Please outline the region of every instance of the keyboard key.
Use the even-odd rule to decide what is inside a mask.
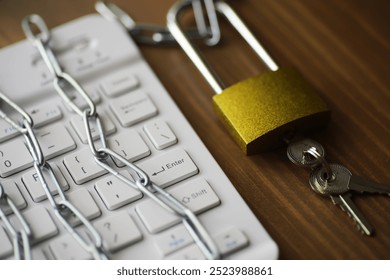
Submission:
[[[31,253],[32,255],[32,259],[35,260],[47,260],[48,258],[46,254],[40,249],[32,249]]]
[[[142,235],[140,231],[137,227],[133,220],[127,212],[121,212],[114,215],[109,216],[94,223],[95,227],[100,234],[103,240],[104,248],[109,251],[113,252],[117,251],[138,241],[142,240]]]
[[[218,197],[207,182],[203,178],[199,178],[187,183],[173,187],[169,191],[174,197],[186,206],[192,211],[197,214],[204,212],[220,204],[220,201]],[[136,211],[148,230],[152,233],[157,233],[170,227],[180,222],[180,217],[164,209],[153,201],[149,200],[144,202],[136,206]]]
[[[124,95],[115,99],[110,101],[110,108],[121,124],[122,126],[127,127],[144,120],[149,118],[157,114],[157,109],[148,96],[142,91],[136,91],[129,94]]]
[[[104,77],[102,81],[101,81],[99,85],[101,90],[109,97],[116,97],[125,93],[127,93],[133,90],[139,86],[139,82],[136,76],[132,75],[128,69],[126,69],[121,71],[117,71]]]
[[[220,234],[214,237],[214,239],[219,250],[222,255],[227,255],[247,246],[249,242],[247,238],[242,231],[239,230],[235,228],[234,228],[227,230]]]
[[[2,185],[6,194],[10,197],[18,209],[22,209],[26,207],[27,205],[26,201],[25,200],[18,187],[14,181],[8,180],[10,181],[7,181],[1,182]],[[7,215],[11,213],[12,211],[9,205],[3,200],[1,200],[0,203],[0,207],[4,212]]]
[[[82,110],[88,108],[88,104],[87,104],[82,96],[77,92],[73,90],[68,90],[67,93],[69,97],[76,106]],[[97,105],[101,102],[101,97],[99,93],[95,88],[88,86],[83,86],[84,89],[88,95],[91,99],[93,103]],[[73,109],[64,101],[63,103],[68,110],[73,113]]]
[[[148,174],[153,182],[163,188],[197,174],[199,170],[187,153],[181,149],[176,149],[138,164],[138,166]]]
[[[33,201],[38,202],[42,201],[47,199],[46,192],[42,186],[35,169],[34,169],[22,175],[22,180]],[[61,188],[65,191],[69,189],[69,185],[62,174],[57,165],[53,164],[51,166]],[[47,174],[49,188],[52,194],[57,194],[56,186],[52,183],[51,178],[49,174]]]
[[[47,210],[42,206],[38,206],[22,212],[22,214],[29,226],[32,232],[32,238],[33,244],[47,239],[57,234],[58,230]],[[11,219],[12,224],[17,228],[21,228],[19,220],[13,216]]]
[[[42,103],[37,105],[33,107],[31,107],[26,110],[28,114],[32,117],[34,123],[34,127],[37,128],[46,125],[62,118],[62,112],[59,107],[55,104],[47,102],[48,103]]]
[[[194,242],[194,241],[190,234],[183,225],[178,226],[173,229],[164,232],[155,238],[155,244],[159,252],[164,256],[166,256]]]
[[[84,149],[69,155],[64,158],[64,164],[72,177],[76,184],[82,184],[86,182],[96,178],[107,173],[107,171],[100,166],[94,159],[89,149]]]
[[[127,161],[133,162],[140,159],[150,155],[150,150],[149,148],[141,137],[136,131],[131,129],[119,134],[109,138],[107,141],[108,146],[115,152],[124,157]],[[115,164],[119,167],[123,167],[124,165],[123,163],[114,158]]]
[[[96,203],[87,189],[83,188],[75,191],[68,194],[67,195],[68,200],[81,212],[81,214],[89,220],[91,220],[101,215],[101,212]],[[82,222],[75,216],[73,216],[69,221],[70,224],[74,226],[79,224]]]
[[[0,226],[0,259],[3,258],[4,258],[9,255],[13,252],[13,247],[11,242],[2,226]]]
[[[205,256],[200,249],[196,244],[194,244],[189,246],[188,246],[183,249],[168,256],[166,259],[171,260],[206,260],[206,258]]]
[[[77,115],[72,118],[70,123],[83,143],[86,144],[88,143],[86,131],[83,119],[79,116]],[[99,116],[101,120],[105,135],[107,136],[114,133],[116,130],[116,128],[114,124],[108,116],[104,113],[103,113],[99,115]],[[94,123],[91,123],[91,129],[93,140],[95,140],[99,139],[99,131]]]
[[[156,120],[152,122],[150,122],[144,126],[144,129],[147,135],[155,147],[160,150],[164,149],[177,143],[177,138],[176,136],[166,122],[165,122],[161,120]]]
[[[166,229],[179,223],[181,219],[180,217],[170,212],[163,208],[155,202],[151,200],[148,200],[143,202],[136,206],[136,212],[139,216],[149,232],[154,234],[162,231]]]
[[[206,180],[202,178],[198,178],[190,182],[185,183],[185,184],[172,187],[169,191],[172,195],[184,205],[197,214],[204,212],[220,204],[220,200],[214,191],[210,186]]]
[[[62,124],[58,123],[53,125],[44,127],[36,131],[37,139],[39,143],[46,160],[48,160],[57,156],[63,154],[76,148],[76,145],[74,141],[66,128]]]
[[[0,145],[0,177],[7,177],[27,168],[31,166],[33,161],[32,157],[24,143],[21,139],[15,139],[4,143]]]
[[[51,242],[49,246],[51,251],[56,259],[61,260],[91,260],[92,258],[91,254],[86,251],[71,235],[67,234],[62,236]]]
[[[99,181],[95,184],[95,188],[101,198],[106,206],[110,210],[114,210],[141,198],[143,194],[139,191],[126,184],[114,176],[110,175]],[[134,181],[131,176],[127,171],[122,171],[121,174],[126,177]]]
[[[12,138],[15,137],[21,133],[17,130],[11,125],[9,123],[2,119],[0,119],[0,143]]]

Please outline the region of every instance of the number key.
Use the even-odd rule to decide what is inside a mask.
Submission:
[[[32,157],[27,148],[21,139],[17,139],[10,141],[0,145],[0,177],[7,177],[16,173],[31,166],[33,161]]]

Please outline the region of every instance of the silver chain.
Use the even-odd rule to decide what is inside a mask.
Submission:
[[[4,202],[0,206],[0,220],[3,221],[7,231],[9,232],[12,238],[12,242],[14,250],[14,259],[19,260],[23,259],[30,260],[31,258],[31,250],[30,241],[32,233],[30,228],[28,224],[19,210],[16,206],[12,199],[7,195],[2,184],[0,182],[0,202]],[[15,228],[11,223],[5,212],[2,208],[2,205],[8,206],[15,215],[21,225],[20,229]]]
[[[94,8],[106,19],[118,22],[121,26],[127,30],[137,43],[151,45],[156,45],[161,46],[178,44],[166,26],[147,23],[140,23],[133,20],[130,15],[113,3],[108,3],[105,1],[97,1]],[[203,39],[208,46],[213,46],[219,43],[221,36],[220,29],[214,4],[214,0],[183,0],[183,2],[192,2],[193,11],[196,23],[196,28],[188,28],[184,31],[188,37],[193,40]],[[208,24],[205,18],[205,12],[207,16]]]
[[[95,105],[83,88],[74,78],[63,70],[49,45],[51,35],[42,18],[37,15],[32,15],[25,18],[21,24],[27,37],[37,49],[54,77],[53,83],[57,92],[73,110],[83,118],[85,126],[89,147],[94,158],[98,164],[120,180],[133,188],[138,190],[167,210],[181,217],[183,223],[207,259],[216,259],[220,258],[220,254],[215,243],[193,212],[182,204],[170,194],[160,187],[153,183],[145,172],[112,150],[107,146],[103,127]],[[106,160],[109,156],[119,161],[132,170],[139,174],[140,179],[134,182],[129,180],[108,164]],[[66,92],[69,87],[76,91],[87,103],[88,108],[82,110],[69,98]],[[99,138],[97,142],[100,143],[100,148],[94,143],[91,128],[91,121],[97,125],[99,133]],[[31,29],[32,24],[38,29],[39,33],[34,35]]]
[[[2,118],[23,134],[28,148],[33,158],[33,165],[37,173],[40,182],[43,188],[51,206],[57,218],[76,241],[88,252],[96,259],[108,259],[103,247],[101,238],[99,234],[86,217],[68,200],[57,179],[50,164],[45,159],[42,151],[33,129],[33,122],[31,118],[26,112],[10,99],[0,92],[0,99],[6,104],[19,113],[22,117],[21,125],[16,122],[7,116],[4,111],[0,110],[0,117]],[[21,214],[15,206],[11,199],[6,194],[0,184],[0,199],[5,199],[19,220],[22,226],[22,230],[17,232],[9,222],[4,212],[0,209],[0,216],[5,223],[7,228],[13,237],[13,244],[15,252],[15,258],[21,258],[20,238],[22,239],[25,258],[31,258],[29,240],[31,236],[31,230]],[[93,240],[85,240],[74,227],[70,224],[69,219],[75,216],[85,227],[88,230],[87,235]],[[58,194],[57,200],[49,188],[48,182],[51,182]]]

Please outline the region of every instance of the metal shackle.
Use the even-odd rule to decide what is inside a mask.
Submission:
[[[192,61],[216,93],[220,94],[226,87],[215,72],[202,56],[180,25],[180,16],[186,9],[191,7],[191,1],[179,1],[173,5],[168,12],[167,17],[167,26],[171,33],[187,55]],[[217,0],[215,3],[215,8],[218,13],[224,16],[243,38],[258,56],[271,71],[275,71],[279,69],[279,67],[242,20],[234,10],[225,2],[221,0]]]

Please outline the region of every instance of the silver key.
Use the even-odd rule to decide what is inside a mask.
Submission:
[[[294,141],[289,144],[287,150],[287,156],[294,164],[306,166],[310,167],[314,167],[319,164],[319,160],[309,155],[305,155],[305,151],[311,148],[315,148],[316,151],[320,157],[324,158],[325,152],[323,146],[317,142],[313,140],[309,139],[304,139],[300,140]]]
[[[324,177],[324,171],[320,168],[315,170],[311,173],[309,181],[312,189],[319,194],[325,196],[329,196],[334,204],[337,205],[351,217],[355,222],[359,230],[363,233],[370,236],[373,232],[373,228],[364,216],[353,202],[351,198],[352,194],[350,193],[348,188],[349,180],[351,176],[350,172],[344,167],[340,165],[330,164],[333,174],[332,179],[327,181]]]
[[[319,188],[318,191],[323,192],[323,194],[328,194],[332,195],[345,193],[349,191],[353,191],[361,193],[370,193],[385,194],[390,195],[390,185],[379,184],[368,180],[361,177],[355,176],[345,167],[341,165],[335,164],[330,164],[333,174],[333,179],[327,181],[324,177],[324,169],[319,168],[312,172],[310,179],[311,185],[314,184],[324,185],[323,189]]]
[[[369,193],[386,194],[390,196],[390,185],[380,184],[366,179],[358,176],[355,176],[351,174],[348,186],[349,190],[352,190],[361,193]]]
[[[347,193],[339,195],[330,196],[331,199],[334,204],[337,205],[351,217],[355,222],[358,228],[363,234],[370,235],[374,232],[373,228],[364,216],[353,202],[351,198],[352,196],[348,191]]]

